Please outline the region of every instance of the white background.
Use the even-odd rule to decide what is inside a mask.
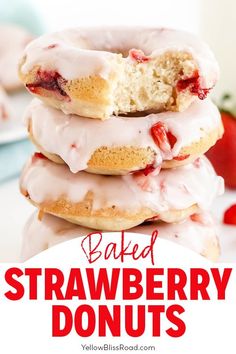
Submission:
[[[199,21],[200,1],[196,0],[142,0],[81,0],[63,0],[59,1],[55,0],[43,0],[39,1],[35,0],[31,0],[31,3],[35,5],[41,13],[45,23],[50,31],[67,27],[75,26],[106,25],[138,25],[161,26],[169,26],[194,31],[198,31]]]

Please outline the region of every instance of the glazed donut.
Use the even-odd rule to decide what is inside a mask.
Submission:
[[[172,224],[160,223],[149,223],[130,229],[129,231],[134,233],[151,235],[154,230],[158,230],[158,237],[169,240],[188,248],[198,253],[212,261],[216,261],[219,257],[220,249],[217,237],[217,232],[211,216],[203,214],[196,214],[192,219],[190,217],[181,223]],[[76,238],[80,236],[84,236],[92,232],[92,230],[72,224],[64,220],[45,213],[40,221],[36,213],[34,213],[27,222],[23,232],[23,238],[21,250],[21,260],[24,261],[53,246],[62,242]],[[207,223],[204,222],[207,216]]]
[[[50,105],[60,109],[66,113],[71,113],[93,118],[107,119],[113,114],[123,114],[140,111],[184,111],[197,96],[201,99],[205,98],[218,79],[219,70],[215,59],[208,46],[191,34],[170,29],[158,28],[115,28],[93,28],[87,29],[77,28],[45,35],[35,40],[26,47],[19,68],[19,76],[29,91]]]
[[[12,114],[12,110],[9,99],[6,93],[2,87],[0,85],[0,122],[2,122],[6,121],[11,118]]]
[[[7,91],[11,91],[24,87],[18,77],[18,62],[26,45],[32,40],[32,36],[24,29],[18,26],[10,24],[1,24],[0,27],[0,83]]]
[[[71,173],[66,166],[53,163],[46,158],[42,154],[36,153],[24,167],[20,181],[20,188],[23,195],[27,197],[30,202],[41,210],[80,225],[94,229],[116,231],[128,229],[138,225],[147,220],[153,219],[174,222],[181,220],[194,213],[200,208],[209,208],[215,197],[223,192],[223,181],[222,177],[217,177],[209,161],[205,158],[200,158],[191,164],[173,169],[163,170],[156,176],[150,175],[145,177],[143,173],[132,174],[124,176],[104,176],[80,172],[76,174]]]
[[[144,169],[146,174],[160,167],[170,168],[189,163],[207,151],[222,136],[223,128],[219,112],[215,105],[209,99],[202,102],[196,101],[184,112],[167,112],[140,117],[127,118],[114,116],[105,121],[97,120],[71,115],[66,115],[62,112],[50,107],[35,99],[31,103],[26,112],[25,117],[31,139],[42,153],[51,160],[57,163],[66,163],[74,174],[82,170],[99,174],[120,175],[135,171]],[[163,128],[165,133],[163,137]]]

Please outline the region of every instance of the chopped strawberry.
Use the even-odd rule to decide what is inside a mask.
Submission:
[[[190,154],[185,154],[187,155],[180,155],[172,158],[175,160],[178,161],[182,161],[188,158],[189,158]]]
[[[236,225],[236,204],[235,204],[231,206],[225,211],[223,221],[226,225],[227,224]]]
[[[142,176],[142,175],[147,176],[150,174],[154,175],[158,175],[161,169],[161,165],[160,165],[156,167],[152,164],[148,164],[144,169],[138,170],[133,172],[132,174]]]
[[[142,170],[143,174],[146,176],[155,171],[155,166],[154,168],[153,164],[149,164],[144,168],[146,169]]]
[[[211,88],[203,88],[201,85],[201,78],[197,70],[195,72],[192,77],[181,79],[178,81],[176,86],[178,91],[183,91],[188,89],[192,94],[196,95],[202,100],[206,98]]]
[[[172,149],[177,141],[177,138],[169,131],[165,134],[167,134],[168,140],[170,144],[170,145]]]
[[[164,123],[160,122],[158,122],[152,126],[151,129],[151,134],[154,141],[159,147],[163,152],[171,152],[172,145],[176,142],[176,138],[174,137],[172,133],[168,132],[168,131]]]
[[[66,92],[62,88],[66,81],[58,72],[54,71],[38,70],[35,82],[26,84],[26,87],[33,93],[37,94],[41,94],[41,89],[43,89],[54,92],[59,97],[65,99],[69,99],[69,97]]]
[[[132,49],[129,52],[129,56],[134,60],[139,63],[145,63],[149,61],[150,61],[150,57],[146,56],[143,52],[142,50]]]
[[[39,159],[47,159],[47,157],[43,155],[43,154],[39,152],[35,152],[33,156],[32,157],[32,163],[33,163]]]

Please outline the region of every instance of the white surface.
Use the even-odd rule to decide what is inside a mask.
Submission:
[[[26,138],[27,134],[27,132],[23,124],[22,120],[22,116],[26,106],[30,101],[32,99],[30,95],[26,92],[18,92],[13,94],[9,95],[10,101],[12,103],[13,119],[8,120],[0,123],[0,145],[7,143],[9,143]]]
[[[1,214],[0,219],[0,262],[11,262],[18,261],[20,249],[22,231],[26,221],[35,208],[30,205],[19,192],[18,183],[18,179],[13,180],[0,185]],[[219,235],[222,250],[221,261],[230,262],[236,261],[236,226],[231,226],[219,225]],[[218,216],[218,220],[222,219],[223,211],[230,205],[236,202],[236,192],[229,192],[227,191],[224,196],[218,198],[213,207],[213,213]]]

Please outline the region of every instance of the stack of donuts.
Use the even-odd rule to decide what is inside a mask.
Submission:
[[[43,36],[31,42],[26,48],[19,66],[19,75],[29,92],[36,97],[27,109],[25,119],[31,139],[39,151],[32,156],[23,170],[20,182],[21,193],[40,211],[30,218],[24,231],[22,258],[26,259],[56,243],[89,233],[93,230],[113,231],[128,230],[148,235],[157,228],[160,237],[172,240],[195,251],[212,260],[216,260],[219,255],[219,247],[214,222],[209,212],[214,199],[224,191],[223,180],[216,175],[210,163],[203,155],[223,135],[223,127],[218,109],[207,96],[218,80],[218,66],[209,47],[193,35],[180,31],[161,28],[99,28],[85,29],[77,28]]]

